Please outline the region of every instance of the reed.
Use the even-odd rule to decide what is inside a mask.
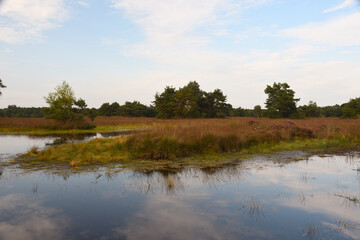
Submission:
[[[29,166],[49,164],[65,164],[74,168],[92,165],[98,166],[110,163],[121,163],[127,165],[139,164],[151,168],[161,168],[165,166],[181,167],[185,165],[212,166],[217,163],[227,163],[247,154],[259,154],[293,150],[310,150],[315,153],[334,152],[353,150],[359,150],[360,142],[360,120],[328,119],[284,120],[245,118],[230,118],[228,119],[203,119],[154,121],[147,131],[135,133],[134,135],[124,138],[102,139],[96,139],[87,143],[82,143],[52,147],[44,151],[38,151],[31,150],[20,158],[20,162]]]
[[[4,134],[8,133],[15,134],[58,134],[67,133],[71,134],[88,132],[111,131],[126,129],[148,128],[155,124],[167,121],[165,120],[160,120],[152,118],[138,117],[140,118],[122,117],[96,117],[94,122],[87,118],[83,121],[77,122],[76,121],[64,123],[59,123],[51,119],[39,118],[16,118],[0,117],[0,133]]]
[[[238,152],[249,149],[262,148],[268,149],[269,147],[281,142],[286,143],[290,143],[296,148],[294,144],[301,141],[300,146],[309,139],[328,140],[325,144],[329,144],[329,147],[340,146],[360,139],[360,120],[347,120],[334,118],[330,119],[285,120],[281,119],[233,118],[228,119],[210,119],[180,120],[155,125],[147,132],[129,137],[125,144],[125,149],[131,153],[133,157],[137,158],[156,159],[167,159],[188,156],[194,154],[215,153]],[[318,140],[316,144],[325,146]]]

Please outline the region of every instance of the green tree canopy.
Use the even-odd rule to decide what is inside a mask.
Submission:
[[[262,110],[260,105],[255,105],[257,106],[254,106],[253,112],[255,117],[262,117]]]
[[[300,115],[303,117],[319,117],[321,113],[321,109],[317,106],[316,102],[310,101],[308,105],[299,106],[298,110]]]
[[[99,109],[99,115],[102,116],[116,116],[137,117],[154,117],[156,114],[153,106],[147,106],[137,101],[131,102],[126,101],[124,105],[120,105],[119,103],[115,102],[111,104],[107,103],[102,104],[100,108]]]
[[[287,118],[296,116],[297,110],[296,103],[300,100],[294,97],[295,93],[290,87],[287,83],[274,83],[272,86],[267,85],[266,89],[264,90],[268,97],[265,103],[267,110],[267,116],[274,118]]]
[[[183,118],[220,117],[228,116],[232,107],[231,105],[226,103],[226,97],[220,89],[217,89],[212,92],[206,92],[200,89],[199,84],[195,81],[190,81],[187,85],[177,90],[175,88],[167,86],[162,94],[156,93],[154,103],[158,118]]]
[[[155,109],[157,112],[157,117],[160,118],[174,118],[177,114],[178,109],[177,105],[176,93],[176,89],[172,87],[169,86],[165,87],[164,92],[160,94],[156,92],[154,104],[155,104]]]
[[[74,104],[77,108],[82,109],[80,110],[86,109],[87,105],[84,99],[81,98],[79,99],[78,100],[74,102]]]
[[[191,81],[185,86],[176,91],[175,97],[176,99],[177,104],[176,117],[183,118],[197,118],[201,117],[201,111],[200,107],[202,98],[203,100],[204,93],[200,88],[199,84],[195,81]]]
[[[350,99],[350,101],[348,103],[344,104],[344,106],[342,110],[343,114],[342,118],[357,118],[360,114],[360,98],[356,98],[354,99]]]
[[[213,92],[205,93],[205,97],[203,101],[202,107],[201,109],[203,113],[203,116],[209,118],[222,118],[230,115],[230,110],[231,112],[232,107],[231,105],[226,103],[227,98],[220,89],[215,89]]]
[[[55,88],[55,92],[50,93],[46,98],[45,96],[46,103],[48,103],[50,107],[43,109],[47,117],[61,122],[65,122],[69,120],[76,120],[74,119],[83,120],[83,114],[78,112],[74,107],[76,103],[79,108],[85,108],[86,104],[84,100],[80,99],[76,102],[75,94],[73,90],[68,83],[64,81],[63,83]]]
[[[120,116],[135,117],[153,117],[156,115],[152,106],[149,107],[137,101],[132,102],[126,101],[124,105],[120,106],[119,112]]]
[[[342,109],[343,107],[337,104],[333,106],[318,107],[320,108],[321,115],[327,117],[341,117],[343,114]]]

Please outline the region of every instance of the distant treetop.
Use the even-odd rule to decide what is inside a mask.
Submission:
[[[173,87],[166,86],[163,92],[156,94],[154,103],[158,118],[222,118],[230,115],[230,113],[232,106],[226,103],[226,97],[220,89],[216,89],[212,92],[206,92],[200,89],[199,84],[195,81],[190,81],[188,84],[178,90]]]

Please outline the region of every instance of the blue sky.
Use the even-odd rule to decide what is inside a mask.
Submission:
[[[137,100],[149,105],[157,92],[161,92],[166,85],[180,87],[193,80],[198,81],[202,89],[209,91],[219,87],[227,95],[229,103],[237,107],[251,108],[258,104],[263,106],[266,99],[264,88],[274,82],[287,82],[296,93],[301,105],[313,100],[321,106],[346,102],[351,98],[359,97],[360,81],[360,3],[356,0],[155,0],[0,0],[0,77],[7,87],[0,98],[0,109],[14,103],[19,106],[45,106],[44,97],[63,81],[67,81],[74,89],[77,97],[84,98],[90,107],[98,107],[105,102],[120,102]]]

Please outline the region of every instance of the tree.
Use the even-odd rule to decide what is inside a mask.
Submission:
[[[160,94],[156,93],[155,97],[154,106],[155,104],[155,109],[157,113],[156,117],[161,118],[173,118],[176,116],[177,110],[176,93],[176,89],[172,87],[168,86],[164,89],[164,92]]]
[[[246,116],[246,110],[240,107],[236,108],[232,108],[231,111],[230,115],[233,117],[242,117]]]
[[[84,99],[81,98],[79,99],[76,101],[75,101],[74,105],[75,103],[75,106],[82,110],[86,109],[87,105]]]
[[[264,90],[268,97],[265,103],[267,110],[267,116],[274,118],[286,118],[293,117],[297,114],[297,109],[296,104],[300,99],[294,98],[295,93],[290,87],[287,83],[274,83],[272,86],[267,85],[266,89]]]
[[[85,109],[85,115],[89,117],[91,120],[91,121],[95,121],[94,120],[98,114],[98,112],[96,108],[92,108],[90,109]]]
[[[117,116],[138,117],[154,117],[156,114],[154,109],[153,106],[147,106],[137,101],[131,102],[126,101],[124,105],[120,105],[116,102],[112,103],[113,104],[106,103],[102,104],[100,108],[99,109],[99,115],[102,116]]]
[[[201,117],[201,101],[204,97],[204,93],[200,88],[199,84],[195,81],[191,81],[185,86],[177,91],[176,92],[176,96],[175,96],[177,104],[177,106],[176,117],[185,118],[196,118]]]
[[[2,95],[1,88],[5,88],[7,87],[3,84],[1,78],[0,80],[0,97]]]
[[[103,103],[99,109],[99,115],[102,116],[110,116],[112,115],[111,110],[110,103]]]
[[[226,103],[226,97],[220,89],[216,89],[212,92],[206,92],[200,89],[199,84],[195,81],[190,81],[187,85],[177,90],[175,88],[167,86],[162,94],[157,93],[155,96],[154,106],[157,113],[156,117],[161,118],[199,118],[203,117],[212,118],[217,117],[217,118],[229,116],[232,106]]]
[[[262,117],[262,110],[260,105],[255,105],[257,106],[254,106],[253,112],[255,117]]]
[[[204,117],[211,118],[223,118],[230,115],[230,111],[232,110],[232,106],[231,105],[226,103],[226,97],[220,89],[215,89],[213,92],[205,93],[205,97],[202,105],[201,108]]]
[[[350,101],[344,105],[342,112],[343,110],[343,118],[357,118],[360,114],[360,98],[356,98],[354,99],[350,99]]]
[[[306,117],[319,117],[321,113],[321,109],[317,106],[316,102],[310,101],[308,105],[304,105],[299,107],[298,110],[301,116]]]
[[[77,112],[73,107],[76,102],[83,107],[87,105],[84,100],[80,99],[79,98],[80,102],[77,102],[75,96],[74,92],[68,83],[64,81],[63,83],[55,88],[55,92],[49,93],[48,97],[44,97],[46,101],[50,106],[44,110],[47,117],[55,120],[61,122],[66,122],[70,120],[83,120],[83,114]]]
[[[341,117],[343,114],[342,110],[342,106],[341,106],[337,104],[333,106],[331,106],[319,107],[320,111],[320,116],[329,117]]]
[[[137,101],[131,102],[126,101],[124,105],[120,106],[119,114],[120,116],[137,117],[154,117],[155,115],[154,110],[149,107]]]

